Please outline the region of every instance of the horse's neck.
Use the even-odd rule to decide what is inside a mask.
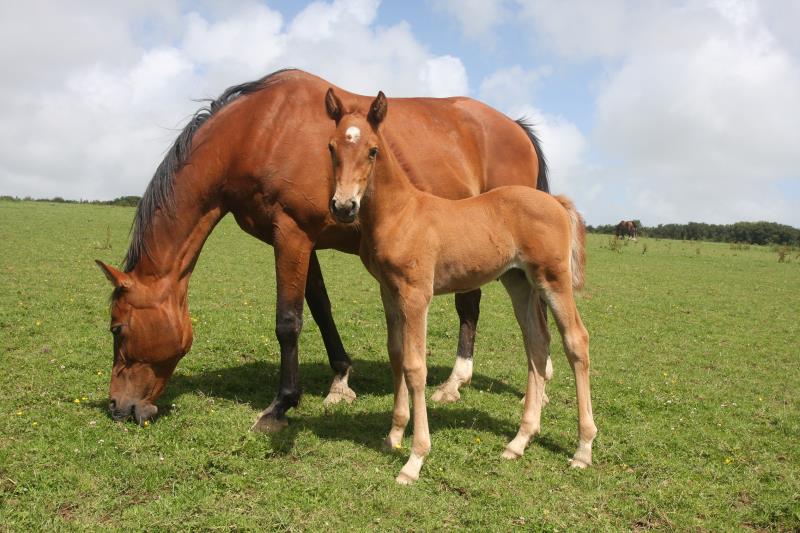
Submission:
[[[219,200],[207,200],[214,195],[207,194],[211,186],[203,177],[191,175],[195,169],[202,168],[198,165],[186,165],[174,180],[174,205],[168,214],[165,209],[159,209],[150,222],[149,229],[144,233],[145,251],[141,253],[132,273],[143,282],[166,282],[169,286],[176,285],[185,291],[188,286],[188,279],[193,270],[201,250],[208,236],[225,213]]]
[[[381,150],[383,158],[376,163],[369,194],[369,203],[368,207],[370,223],[374,226],[379,226],[383,224],[393,224],[396,218],[406,204],[413,201],[421,192],[412,185],[408,177],[389,148],[385,141]]]

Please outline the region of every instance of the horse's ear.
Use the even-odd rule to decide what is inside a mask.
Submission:
[[[329,88],[326,93],[325,100],[326,110],[329,117],[338,123],[344,112],[343,104],[339,98],[335,94],[332,88]]]
[[[383,92],[380,90],[370,107],[367,119],[373,126],[377,127],[384,119],[388,110],[388,102]]]
[[[120,271],[113,267],[98,260],[94,260],[109,281],[113,284],[115,288],[125,287],[126,288],[131,286],[133,282],[129,275]]]

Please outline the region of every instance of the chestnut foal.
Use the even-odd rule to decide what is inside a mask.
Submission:
[[[551,308],[576,380],[578,411],[579,446],[570,464],[581,469],[591,464],[591,446],[596,433],[590,397],[588,335],[574,302],[573,289],[582,287],[585,258],[583,221],[570,201],[528,187],[516,186],[501,187],[469,199],[449,200],[414,189],[392,151],[391,133],[380,128],[389,106],[382,91],[373,102],[366,116],[356,110],[348,112],[331,88],[326,95],[326,110],[337,126],[329,144],[334,170],[335,191],[329,208],[340,222],[361,221],[360,258],[370,273],[379,281],[388,329],[388,348],[394,379],[395,399],[392,426],[384,444],[387,449],[399,448],[409,417],[409,390],[413,404],[414,426],[411,456],[395,480],[405,485],[418,479],[421,466],[431,447],[425,400],[426,375],[426,323],[429,304],[434,294],[469,291],[499,278],[509,294],[523,335],[528,361],[528,381],[520,430],[503,452],[503,458],[519,458],[532,437],[539,433],[544,388],[547,372],[549,336],[546,323],[535,306],[540,293]]]

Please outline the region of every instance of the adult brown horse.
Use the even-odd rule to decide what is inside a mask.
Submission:
[[[97,261],[114,288],[111,309],[111,329],[114,341],[114,359],[108,406],[115,420],[133,416],[140,424],[157,414],[156,402],[179,361],[189,350],[193,339],[187,297],[189,279],[206,238],[222,217],[231,212],[243,230],[274,247],[277,289],[276,333],[281,349],[280,382],[276,398],[254,424],[254,429],[272,431],[287,425],[286,411],[299,403],[297,340],[301,330],[304,296],[321,331],[335,378],[326,402],[355,397],[347,383],[351,362],[338,335],[314,249],[331,248],[357,254],[360,237],[358,227],[335,222],[328,209],[333,187],[332,167],[326,146],[334,127],[322,102],[330,83],[299,70],[281,70],[256,81],[231,87],[194,115],[159,165],[139,205],[122,271]],[[447,198],[465,198],[502,185],[518,184],[548,190],[546,166],[536,136],[524,121],[515,121],[470,98],[410,98],[392,100],[393,115],[386,121],[393,133],[391,149],[416,188]],[[458,387],[471,377],[473,344],[479,309],[480,291],[455,296],[461,324],[457,362],[450,378],[437,394],[440,399],[457,399]],[[345,109],[368,106],[372,99],[335,88]]]
[[[626,236],[630,238],[635,240],[637,236],[637,229],[635,223],[632,221],[628,221],[622,220],[616,227],[615,235],[617,238]]]

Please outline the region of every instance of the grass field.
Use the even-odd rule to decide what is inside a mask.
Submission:
[[[112,422],[105,412],[112,340],[107,331],[110,286],[91,260],[122,260],[133,208],[0,201],[0,530],[82,529],[211,530],[249,529],[294,530],[603,530],[654,529],[658,530],[800,529],[800,319],[800,259],[795,251],[782,264],[771,248],[643,239],[612,249],[608,236],[588,236],[588,282],[579,306],[591,336],[594,413],[598,429],[592,468],[580,472],[566,466],[577,444],[574,382],[556,334],[552,347],[555,372],[542,422],[542,433],[518,462],[501,460],[501,452],[518,427],[526,370],[520,336],[504,291],[497,282],[485,288],[476,351],[475,377],[457,405],[429,405],[433,448],[418,483],[410,487],[397,486],[393,480],[408,455],[409,438],[399,454],[382,454],[379,446],[389,428],[392,393],[378,288],[355,257],[325,250],[319,255],[342,337],[355,362],[351,384],[360,398],[325,412],[322,401],[331,377],[318,331],[307,311],[300,349],[304,398],[285,432],[273,437],[248,432],[250,424],[276,393],[279,348],[273,333],[275,296],[272,249],[245,235],[226,217],[209,240],[195,271],[189,296],[196,340],[159,403],[163,415],[149,427]],[[436,298],[429,319],[429,387],[444,381],[454,360],[457,324],[451,297]]]

